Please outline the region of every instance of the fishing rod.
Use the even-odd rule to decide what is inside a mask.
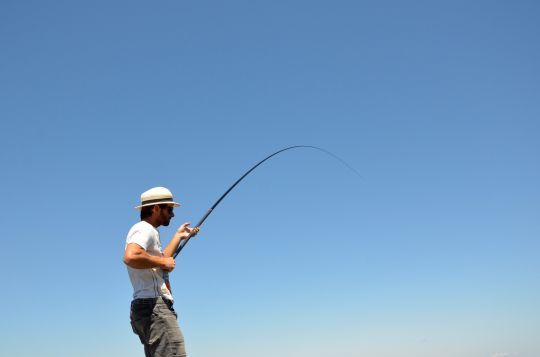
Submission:
[[[362,177],[353,167],[348,164],[343,160],[336,155],[326,150],[316,146],[306,145],[295,145],[279,150],[268,156],[259,162],[242,175],[238,180],[225,191],[222,195],[208,210],[200,220],[195,226],[194,228],[200,227],[214,210],[229,193],[247,176],[259,166],[266,161],[271,158],[285,151],[293,149],[302,148],[310,148],[318,150],[323,152],[331,156],[339,161],[359,176]],[[180,252],[188,243],[192,236],[192,232],[190,232],[187,238],[181,241],[181,242],[174,254],[173,257],[175,259]]]

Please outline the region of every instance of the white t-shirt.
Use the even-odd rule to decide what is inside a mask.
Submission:
[[[160,296],[169,300],[173,301],[172,295],[167,287],[163,278],[163,272],[160,268],[142,269],[137,269],[127,266],[130,279],[134,290],[133,299],[144,298],[155,298]],[[126,246],[131,243],[139,244],[148,254],[155,256],[162,256],[162,249],[158,230],[146,221],[140,221],[131,228],[127,236],[126,242]]]

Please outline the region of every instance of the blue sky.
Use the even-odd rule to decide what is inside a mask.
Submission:
[[[299,144],[320,146],[340,156],[361,173],[361,179],[329,156],[307,149],[286,152],[261,166],[227,197],[180,256],[171,278],[182,328],[191,357],[339,356],[416,357],[535,357],[540,355],[540,258],[540,188],[540,82],[539,5],[533,1],[225,1],[99,1],[23,1],[0,3],[0,94],[3,240],[3,282],[0,356],[143,356],[142,349],[128,322],[131,287],[121,259],[127,230],[139,219],[134,208],[142,191],[154,186],[168,186],[182,204],[171,227],[160,230],[165,242],[183,221],[197,221],[226,188],[254,163],[280,148]]]

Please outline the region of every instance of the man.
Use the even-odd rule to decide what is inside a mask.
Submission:
[[[175,267],[175,261],[173,255],[182,240],[188,237],[190,233],[194,236],[198,233],[199,229],[189,227],[189,222],[182,224],[164,250],[162,248],[157,227],[162,226],[168,226],[174,216],[173,209],[181,205],[173,200],[172,192],[163,187],[155,187],[141,194],[141,204],[135,208],[141,211],[140,216],[141,220],[130,229],[126,241],[125,253],[123,259],[127,267],[129,275],[134,291],[130,314],[132,329],[139,337],[144,346],[145,356],[150,357],[186,357],[183,335],[178,325],[176,312],[173,308],[173,298],[167,276]]]

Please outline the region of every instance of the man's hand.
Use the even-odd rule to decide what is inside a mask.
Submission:
[[[180,226],[175,234],[175,236],[181,240],[186,239],[191,235],[191,237],[192,237],[196,236],[199,231],[199,227],[192,228],[188,227],[191,222],[186,222]]]
[[[162,262],[160,268],[164,271],[168,272],[172,272],[175,267],[175,262],[174,258],[170,257],[162,257]]]
[[[191,233],[191,237],[196,236],[199,231],[199,227],[191,228],[189,226],[190,222],[186,222],[179,227],[170,242],[164,250],[164,257],[172,257],[178,248],[181,241],[188,238]]]

